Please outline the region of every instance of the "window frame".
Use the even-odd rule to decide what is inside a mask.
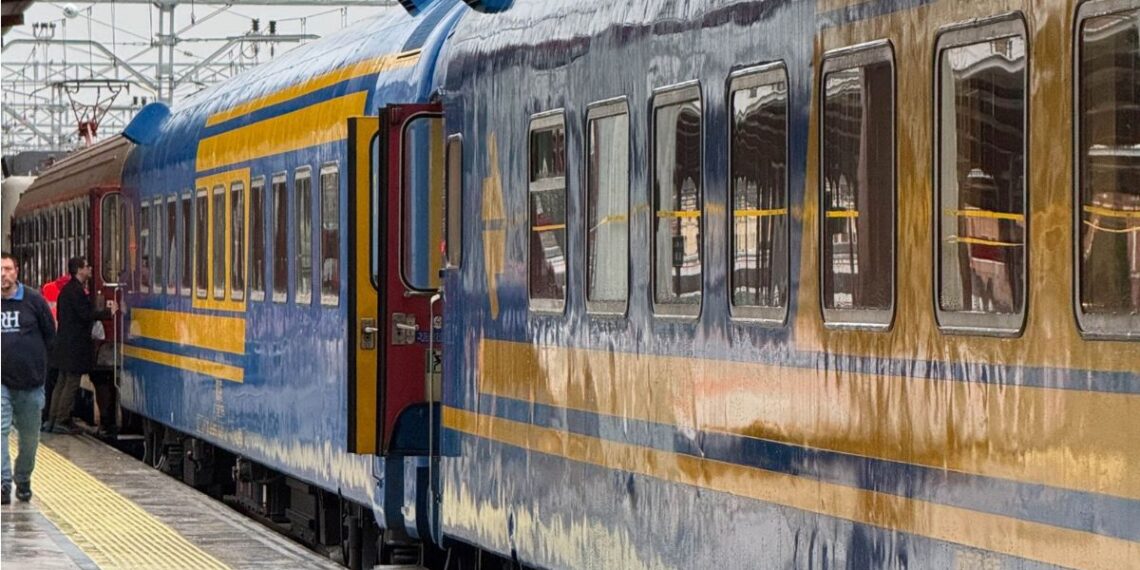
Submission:
[[[291,192],[287,190],[287,195],[292,195],[292,207],[289,211],[290,225],[293,231],[288,233],[292,235],[293,251],[292,259],[293,269],[291,282],[293,293],[293,302],[298,305],[312,305],[314,300],[314,276],[315,272],[313,238],[314,199],[313,182],[313,168],[307,164],[293,169],[293,183]],[[302,294],[300,288],[302,269],[299,263],[300,257],[299,247],[302,243],[300,233],[299,217],[301,205],[298,186],[298,182],[303,179],[308,180],[309,256],[309,292]]]
[[[792,297],[791,255],[792,243],[791,227],[793,222],[791,212],[791,137],[792,87],[785,60],[777,60],[737,70],[730,74],[726,83],[726,146],[728,158],[727,185],[728,204],[726,208],[727,231],[726,270],[725,283],[730,320],[780,327],[787,323]],[[750,305],[738,305],[733,302],[732,275],[734,268],[733,260],[735,240],[734,194],[732,179],[733,119],[732,115],[733,95],[739,90],[771,84],[776,74],[785,83],[786,91],[784,125],[785,163],[783,200],[785,212],[784,234],[785,248],[783,263],[785,270],[785,299],[780,307],[766,307]]]
[[[445,196],[444,200],[445,206],[444,241],[445,249],[443,259],[445,269],[461,269],[462,263],[463,173],[463,136],[460,132],[445,137]],[[457,176],[452,176],[452,160],[458,160]]]
[[[248,301],[264,301],[266,297],[266,291],[270,289],[267,277],[267,264],[269,259],[267,245],[267,227],[265,220],[266,202],[265,198],[269,194],[266,176],[261,175],[250,179],[247,208],[249,212],[247,223],[252,227],[247,229],[246,235],[249,242],[249,251],[246,257],[247,264],[248,296]],[[262,253],[261,267],[256,269],[260,271],[262,290],[256,290],[253,285],[253,276],[255,271],[253,251],[255,239],[261,239]],[[252,229],[253,215],[260,215],[261,225],[261,235],[254,235]],[[260,201],[260,212],[254,211],[252,198],[255,189],[259,189]]]
[[[151,252],[153,239],[153,218],[151,214],[151,203],[148,199],[139,203],[140,222],[139,227],[139,253],[140,257],[139,274],[139,290],[143,293],[150,293],[153,287],[154,275],[152,266],[153,262],[153,256]],[[144,279],[142,261],[147,262],[147,272]]]
[[[242,302],[246,300],[246,291],[249,285],[248,264],[248,248],[249,230],[248,226],[249,190],[244,180],[233,180],[228,184],[227,191],[226,207],[227,217],[226,231],[227,239],[227,269],[226,288],[228,292],[227,300],[231,301]],[[235,250],[235,222],[240,218],[242,234]],[[235,269],[240,269],[242,282],[240,288],[235,286],[236,276]],[[240,212],[235,210],[235,201],[239,194],[241,199]],[[236,262],[233,258],[235,254],[243,257]]]
[[[169,209],[173,206],[174,219],[172,227],[164,227],[165,232],[163,247],[166,254],[164,273],[164,288],[167,295],[176,295],[180,277],[179,273],[181,260],[178,255],[179,249],[179,241],[178,226],[180,222],[180,204],[177,193],[169,195],[165,198],[163,212],[165,220],[163,225],[170,226]],[[173,233],[174,243],[172,249],[165,239]]]
[[[179,203],[179,218],[178,223],[180,227],[179,240],[179,253],[181,262],[179,266],[179,279],[177,283],[178,294],[184,296],[190,296],[194,287],[194,249],[193,245],[194,207],[194,191],[184,190],[178,197]]]
[[[698,321],[703,310],[707,293],[706,281],[708,257],[705,252],[707,241],[707,189],[708,168],[706,151],[707,121],[707,110],[702,85],[699,80],[691,80],[654,89],[649,102],[648,126],[649,134],[648,163],[649,221],[648,233],[649,241],[649,296],[654,317],[675,320]],[[700,186],[699,237],[698,251],[701,259],[700,284],[700,295],[697,303],[661,303],[657,301],[655,268],[657,260],[656,243],[656,194],[655,189],[657,165],[656,146],[657,139],[656,114],[658,109],[696,100],[700,106],[700,133],[699,137],[701,174]]]
[[[207,271],[210,276],[207,289],[211,292],[208,298],[214,301],[227,301],[226,292],[229,286],[229,281],[227,277],[229,241],[226,237],[228,230],[226,220],[228,219],[229,183],[218,181],[211,186],[209,192],[208,215],[209,253],[207,257],[209,266]],[[218,231],[221,231],[221,276],[217,275],[219,253],[216,246],[219,245]],[[221,209],[222,221],[221,228],[217,228],[218,204],[217,198],[221,196]]]
[[[632,273],[631,250],[633,235],[631,230],[632,222],[633,187],[632,183],[634,162],[631,112],[628,97],[623,95],[591,103],[587,105],[583,123],[582,147],[583,151],[581,192],[582,196],[582,218],[585,222],[580,237],[583,273],[583,297],[588,315],[596,317],[623,318],[628,315],[632,285]],[[620,301],[590,300],[589,224],[590,192],[588,187],[590,178],[590,125],[592,121],[614,117],[626,116],[627,130],[625,142],[627,155],[626,190],[625,212],[626,216],[626,289],[624,299]]]
[[[830,329],[886,332],[892,328],[898,307],[898,235],[899,221],[898,158],[898,70],[893,43],[886,38],[830,50],[822,56],[817,83],[819,93],[817,104],[818,119],[815,134],[817,142],[817,180],[816,197],[818,204],[818,219],[816,240],[817,254],[818,301],[825,327]],[[888,63],[891,72],[892,106],[891,112],[892,174],[891,202],[892,206],[891,229],[891,285],[890,306],[885,309],[856,308],[852,309],[828,308],[825,299],[825,265],[824,254],[826,199],[824,170],[825,166],[824,144],[826,103],[826,80],[829,73],[867,66],[877,63]]]
[[[193,243],[194,249],[194,276],[193,280],[194,298],[205,300],[210,299],[212,284],[209,279],[211,267],[211,261],[209,256],[210,238],[209,226],[211,222],[210,209],[210,201],[212,197],[212,189],[203,186],[195,189],[193,225],[195,226]],[[205,235],[200,231],[199,214],[204,206],[204,214],[205,218],[204,223]]]
[[[1081,275],[1082,212],[1084,204],[1081,182],[1081,89],[1080,79],[1082,48],[1081,33],[1083,24],[1088,19],[1116,14],[1137,9],[1132,0],[1088,0],[1077,7],[1074,22],[1072,48],[1072,153],[1072,241],[1071,290],[1074,316],[1078,330],[1083,338],[1094,340],[1140,340],[1140,315],[1088,313],[1084,311],[1081,299],[1082,280]]]
[[[292,193],[290,189],[288,171],[281,171],[273,174],[270,179],[268,207],[272,213],[271,219],[272,225],[269,230],[271,239],[267,239],[266,258],[267,268],[272,269],[272,273],[267,273],[266,289],[271,301],[277,303],[287,303],[291,282],[289,269],[293,262],[290,252],[290,222],[291,218],[290,197]],[[279,255],[283,255],[285,261],[283,269],[284,291],[278,291],[276,286],[278,277],[276,263],[270,260],[275,260]],[[284,221],[278,218],[277,204],[275,200],[278,182],[280,184],[284,206]],[[277,251],[278,225],[284,228],[284,251]]]
[[[319,297],[319,305],[327,307],[337,307],[340,303],[342,283],[341,274],[344,267],[343,258],[340,249],[340,244],[344,242],[343,225],[341,221],[341,212],[345,210],[341,203],[342,172],[339,166],[339,161],[333,161],[323,162],[317,175],[318,186],[317,191],[313,193],[316,204],[314,211],[319,222],[314,233],[317,246],[314,252],[315,261],[320,262],[313,265],[317,280],[313,282],[314,296]],[[338,238],[336,248],[337,273],[336,277],[337,289],[335,293],[324,293],[324,276],[323,267],[325,259],[325,252],[323,236],[324,210],[324,179],[327,174],[336,174],[336,186],[334,190],[337,200],[337,206],[334,214],[336,218]]]
[[[949,25],[939,30],[934,38],[932,67],[931,160],[932,201],[931,224],[931,287],[933,308],[938,328],[945,334],[1005,337],[1017,337],[1023,333],[1027,320],[1031,292],[1030,273],[1031,220],[1030,149],[1031,134],[1030,113],[1031,94],[1029,88],[1032,46],[1024,18],[1019,11],[981,20]],[[1007,314],[944,310],[941,305],[941,285],[940,256],[942,252],[941,219],[942,186],[940,173],[942,144],[940,111],[942,99],[941,57],[943,50],[1019,35],[1024,41],[1026,47],[1025,68],[1023,82],[1024,103],[1022,120],[1024,125],[1022,178],[1024,182],[1022,202],[1025,262],[1022,275],[1023,301],[1020,311]]]
[[[534,226],[532,217],[531,197],[533,193],[553,190],[561,188],[563,193],[566,238],[563,243],[568,251],[570,241],[569,222],[569,189],[567,183],[570,166],[568,158],[569,134],[565,108],[560,107],[531,115],[528,119],[525,162],[527,187],[526,198],[527,223],[526,244],[526,288],[529,312],[548,315],[561,315],[565,313],[570,292],[570,265],[569,252],[564,250],[563,255],[566,265],[566,272],[562,299],[534,298],[531,292],[531,263],[532,259],[531,236]],[[532,156],[531,137],[535,132],[561,125],[566,140],[563,149],[563,159],[567,170],[563,176],[531,181],[531,160]]]

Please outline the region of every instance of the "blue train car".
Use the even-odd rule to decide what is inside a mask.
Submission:
[[[559,568],[1050,567],[1116,568],[1140,566],[1140,280],[1137,236],[1139,3],[1134,0],[1055,1],[791,0],[518,2],[502,15],[465,15],[449,39],[441,63],[448,177],[441,533],[532,566]]]
[[[147,110],[126,131],[139,145],[125,166],[123,187],[129,203],[122,235],[129,262],[120,285],[128,293],[121,385],[122,407],[145,419],[146,459],[192,484],[227,497],[247,511],[285,527],[314,546],[345,550],[344,561],[354,567],[418,558],[417,539],[430,533],[428,461],[436,439],[439,348],[430,306],[437,273],[440,220],[424,214],[442,199],[442,179],[428,168],[442,149],[441,122],[433,84],[440,47],[465,6],[444,0],[414,16],[392,9],[206,90],[172,112],[158,106]],[[372,550],[390,552],[378,560]]]

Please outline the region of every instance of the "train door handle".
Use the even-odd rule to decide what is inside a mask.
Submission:
[[[376,337],[379,330],[377,326],[376,319],[369,318],[361,319],[360,338],[360,350],[374,350],[376,347]]]

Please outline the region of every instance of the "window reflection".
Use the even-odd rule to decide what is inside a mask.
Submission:
[[[1021,37],[1007,37],[944,49],[940,57],[940,86],[939,129],[940,133],[938,222],[940,227],[939,256],[939,303],[942,311],[1013,314],[1023,311],[1025,290],[1025,190],[1024,186],[1025,40]]]
[[[529,287],[531,300],[552,300],[558,303],[545,308],[560,307],[565,295],[567,263],[565,256],[566,232],[565,161],[565,130],[560,114],[557,118],[536,120],[530,135],[530,214]]]
[[[625,302],[628,292],[628,220],[629,196],[628,117],[623,106],[620,114],[590,120],[588,128],[587,219],[587,297],[588,301]]]
[[[737,306],[784,307],[787,296],[787,218],[786,189],[787,86],[784,69],[763,76],[763,83],[732,92],[731,178],[733,234],[731,283],[732,303]]]
[[[702,186],[701,115],[701,103],[699,98],[659,107],[654,112],[654,187],[653,196],[655,217],[654,232],[654,299],[658,304],[696,305],[700,303],[702,292],[702,254],[701,217],[703,202]]]
[[[1079,96],[1080,103],[1079,179],[1081,201],[1079,259],[1080,297],[1081,309],[1087,314],[1140,315],[1140,86],[1140,9],[1085,20],[1080,29]]]
[[[823,221],[822,251],[823,302],[826,309],[854,309],[887,310],[892,307],[894,283],[894,218],[895,214],[893,108],[893,71],[889,62],[881,61],[858,67],[831,72],[826,75],[822,143]]]

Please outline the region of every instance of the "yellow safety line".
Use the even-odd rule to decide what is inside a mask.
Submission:
[[[657,211],[657,218],[699,218],[701,215],[700,211],[669,211],[664,210],[660,211]]]
[[[950,236],[947,241],[951,243],[960,243],[980,245],[985,245],[1003,247],[1021,247],[1024,245],[1020,243],[989,240],[980,238],[964,237]]]
[[[825,215],[828,218],[859,218],[859,211],[855,210],[828,210]]]
[[[740,209],[734,210],[734,217],[764,217],[781,216],[787,214],[787,208],[779,208],[777,209]]]
[[[536,232],[540,232],[556,230],[565,229],[566,224],[549,224],[551,225],[533,226],[532,231]]]
[[[979,218],[1006,220],[1023,222],[1025,218],[1024,214],[1001,212],[985,210],[946,210],[947,214],[960,217]]]
[[[186,539],[173,529],[46,446],[40,445],[33,488],[44,515],[102,569],[118,568],[224,569],[228,566]]]
[[[1102,207],[1085,205],[1082,209],[1086,212],[1102,216],[1117,218],[1136,218],[1140,219],[1140,210],[1118,210]]]

